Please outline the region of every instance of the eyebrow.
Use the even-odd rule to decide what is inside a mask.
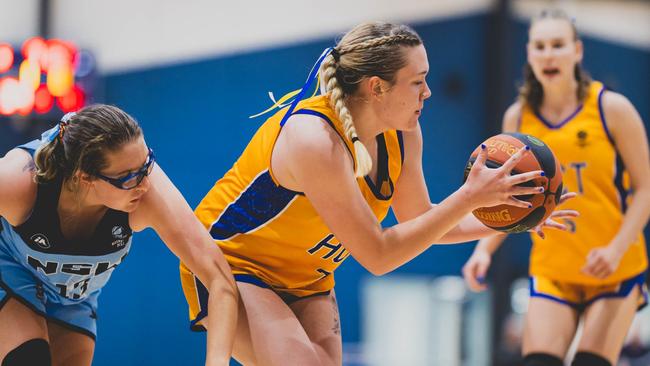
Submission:
[[[138,168],[134,169],[131,169],[122,171],[117,173],[113,173],[107,174],[108,176],[121,177],[131,173],[138,170]]]
[[[149,156],[147,156],[147,158],[144,163],[144,164],[137,167],[133,169],[129,169],[122,171],[118,173],[112,174],[110,175],[120,176],[127,175],[125,174],[135,172],[139,170],[145,165],[149,162]]]
[[[424,75],[428,74],[429,70],[425,70],[420,72],[416,75]]]
[[[541,42],[552,41],[550,42],[557,41],[563,41],[566,39],[562,37],[554,37],[552,38],[541,38],[531,39],[531,42]]]

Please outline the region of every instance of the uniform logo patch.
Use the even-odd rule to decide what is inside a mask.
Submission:
[[[124,239],[128,236],[127,235],[124,228],[123,227],[118,225],[119,226],[114,226],[112,229],[112,234],[115,239]]]
[[[125,244],[125,240],[123,239],[126,239],[128,235],[123,227],[118,225],[119,226],[114,226],[112,229],[112,234],[114,239],[111,244],[113,247],[117,247],[119,248],[124,246]]]
[[[44,249],[47,249],[51,247],[51,246],[48,239],[45,235],[38,233],[33,235],[30,239],[31,241],[40,247]]]
[[[581,131],[578,131],[576,136],[577,138],[577,143],[579,147],[583,148],[587,146],[589,144],[587,140],[588,136],[587,132],[583,130],[579,130]]]

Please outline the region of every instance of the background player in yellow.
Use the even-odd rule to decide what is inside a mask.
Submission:
[[[474,208],[505,203],[525,207],[529,204],[518,200],[512,195],[539,192],[539,187],[519,187],[515,185],[541,175],[541,170],[510,176],[510,171],[526,152],[523,148],[498,170],[485,167],[486,151],[482,151],[465,184],[439,204],[431,204],[422,173],[422,138],[418,120],[425,101],[431,94],[426,81],[428,69],[427,54],[419,36],[409,27],[385,23],[368,23],[357,26],[343,37],[336,47],[324,51],[303,88],[288,107],[278,112],[263,124],[233,167],[209,192],[196,209],[196,213],[223,251],[232,269],[240,291],[240,315],[233,355],[246,365],[340,365],[342,361],[341,338],[332,271],[350,254],[373,274],[380,275],[395,269],[424,251],[433,243],[463,242],[493,233],[469,214]],[[191,324],[194,329],[205,328],[208,313],[204,306],[208,293],[185,266],[181,264],[181,278],[190,309]],[[383,230],[380,224],[391,206],[400,224]],[[322,82],[322,95],[302,100],[319,75]]]
[[[574,25],[564,12],[554,10],[544,12],[532,21],[529,31],[528,60],[524,73],[525,80],[518,101],[505,112],[502,129],[506,132],[517,131],[537,136],[550,146],[563,166],[565,187],[579,195],[560,208],[579,210],[580,216],[574,219],[565,219],[568,231],[550,231],[544,236],[534,237],[530,261],[531,293],[523,339],[524,365],[561,365],[574,336],[579,319],[583,318],[584,328],[572,366],[603,366],[616,364],[624,338],[638,308],[648,302],[645,287],[647,256],[642,232],[650,214],[650,166],[646,133],[637,111],[624,96],[605,89],[601,83],[591,80],[581,67],[583,49]],[[504,240],[505,235],[497,235],[480,241],[462,272],[473,290],[483,290],[486,286],[482,282],[490,264],[491,255]],[[626,190],[629,182],[632,190]]]
[[[149,228],[153,228],[172,252],[188,263],[216,294],[209,307],[217,313],[208,338],[206,366],[229,365],[237,314],[237,290],[223,255],[193,214],[185,200],[155,161],[153,151],[145,142],[142,130],[133,118],[118,108],[107,105],[93,105],[68,115],[39,139],[13,149],[0,159],[0,360],[3,366],[89,366],[92,362],[95,346],[98,296],[114,270],[125,258],[130,250],[132,233]],[[154,282],[157,268],[146,262],[151,269]],[[147,296],[148,288],[143,288],[140,296]],[[132,296],[126,296],[124,301],[133,301]]]

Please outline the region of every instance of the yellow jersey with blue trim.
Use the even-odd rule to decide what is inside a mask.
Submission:
[[[333,271],[350,255],[343,243],[339,242],[327,226],[304,194],[287,189],[280,185],[273,175],[270,163],[273,149],[282,127],[280,123],[287,112],[287,107],[268,119],[258,130],[235,164],[213,187],[196,208],[195,213],[211,234],[223,252],[232,269],[234,275],[252,275],[270,286],[273,290],[301,297],[331,290],[334,286]],[[377,136],[378,155],[377,164],[378,177],[374,182],[368,176],[357,179],[359,189],[378,220],[383,220],[390,208],[395,183],[400,175],[403,159],[403,139],[400,131],[390,130]],[[328,123],[337,133],[345,144],[354,162],[355,160],[353,144],[345,135],[342,123],[330,106],[327,96],[317,96],[301,101],[291,115],[307,114],[318,117]]]
[[[641,231],[623,257],[617,270],[604,280],[585,275],[580,271],[586,262],[587,255],[592,249],[608,245],[620,228],[631,194],[628,175],[608,129],[602,106],[602,99],[606,89],[602,83],[593,81],[583,102],[571,116],[556,124],[551,124],[528,106],[523,106],[519,128],[520,132],[536,136],[549,145],[562,166],[564,190],[578,193],[577,197],[564,203],[559,209],[573,209],[579,211],[580,217],[565,220],[571,231],[547,230],[545,241],[534,235],[530,262],[530,274],[571,283],[590,285],[620,282],[638,275],[647,268],[647,257],[644,237]]]

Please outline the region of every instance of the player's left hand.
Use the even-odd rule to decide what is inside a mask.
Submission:
[[[568,226],[555,220],[566,218],[579,216],[579,212],[574,210],[554,210],[548,218],[541,224],[528,231],[538,235],[543,239],[545,239],[545,234],[543,230],[546,228],[552,228],[566,231],[570,230]],[[568,200],[573,198],[578,195],[574,192],[570,192],[562,195],[558,204],[558,206]]]
[[[615,271],[618,267],[621,259],[624,253],[619,250],[617,246],[613,245],[608,245],[608,246],[592,249],[587,256],[587,260],[586,263],[581,270],[584,274],[598,278],[603,279],[607,277]]]

